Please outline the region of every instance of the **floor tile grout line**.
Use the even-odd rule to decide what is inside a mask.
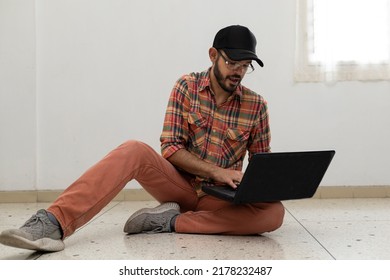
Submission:
[[[333,254],[318,240],[304,225],[289,211],[285,206],[285,210],[292,216],[294,220],[300,224],[303,228],[317,243],[331,256],[333,260],[336,260],[335,256],[333,256]]]
[[[27,260],[38,260],[41,256],[45,254],[45,252],[35,251],[37,252],[34,252],[25,259]]]
[[[120,204],[120,202],[116,202],[115,205],[110,206],[109,208],[104,211],[103,211],[100,212],[96,215],[89,221],[84,225],[78,229],[76,230],[78,231],[82,229],[90,224],[97,219],[101,217],[111,210],[116,207]]]

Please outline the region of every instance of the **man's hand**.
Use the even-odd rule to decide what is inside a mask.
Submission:
[[[228,184],[235,189],[237,188],[237,184],[241,182],[243,175],[241,171],[226,169],[222,168],[206,162],[198,158],[190,153],[184,149],[180,149],[167,159],[174,165],[192,174],[205,178],[209,178],[213,180],[218,183]]]
[[[217,168],[219,169],[215,170],[211,177],[215,182],[227,184],[233,188],[234,189],[236,189],[238,184],[241,182],[243,176],[243,172],[235,170],[224,169],[222,168]]]

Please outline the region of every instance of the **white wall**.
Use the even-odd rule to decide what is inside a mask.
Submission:
[[[0,0],[0,7],[0,190],[17,189],[30,189],[35,186],[36,178],[36,98],[35,76],[36,72],[35,51],[35,24],[34,1],[6,1]]]
[[[390,82],[345,82],[330,86],[321,84],[294,84],[293,78],[295,35],[295,1],[223,0],[167,0],[163,1],[141,0],[35,0],[0,0],[0,190],[64,189],[85,170],[113,148],[128,139],[138,139],[146,142],[159,151],[159,138],[165,107],[173,84],[180,75],[192,71],[201,71],[209,67],[208,50],[215,34],[220,28],[232,24],[247,25],[258,38],[258,52],[266,66],[247,76],[243,83],[265,97],[269,103],[273,136],[272,145],[273,151],[325,149],[336,149],[337,154],[322,184],[326,186],[363,185],[390,185],[389,159],[390,153]]]

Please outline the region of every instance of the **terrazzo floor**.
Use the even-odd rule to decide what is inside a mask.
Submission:
[[[125,235],[122,230],[124,223],[131,214],[140,208],[157,206],[157,201],[128,201],[112,202],[97,215],[92,221],[65,240],[66,247],[64,251],[53,253],[44,253],[8,247],[0,244],[0,260],[105,260],[235,260],[240,259],[263,260],[390,260],[390,242],[388,238],[390,231],[390,199],[312,199],[289,201],[284,202],[286,209],[285,223],[276,231],[258,236],[231,236],[180,234],[172,233]],[[34,213],[39,209],[48,207],[48,203],[5,203],[0,205],[0,230],[19,227]]]

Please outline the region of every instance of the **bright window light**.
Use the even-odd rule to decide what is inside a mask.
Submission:
[[[313,0],[312,29],[308,35],[312,37],[309,55],[309,63],[315,63],[326,64],[330,61],[343,64],[347,63],[351,64],[368,63],[372,64],[389,63],[390,59],[390,29],[389,0]]]

